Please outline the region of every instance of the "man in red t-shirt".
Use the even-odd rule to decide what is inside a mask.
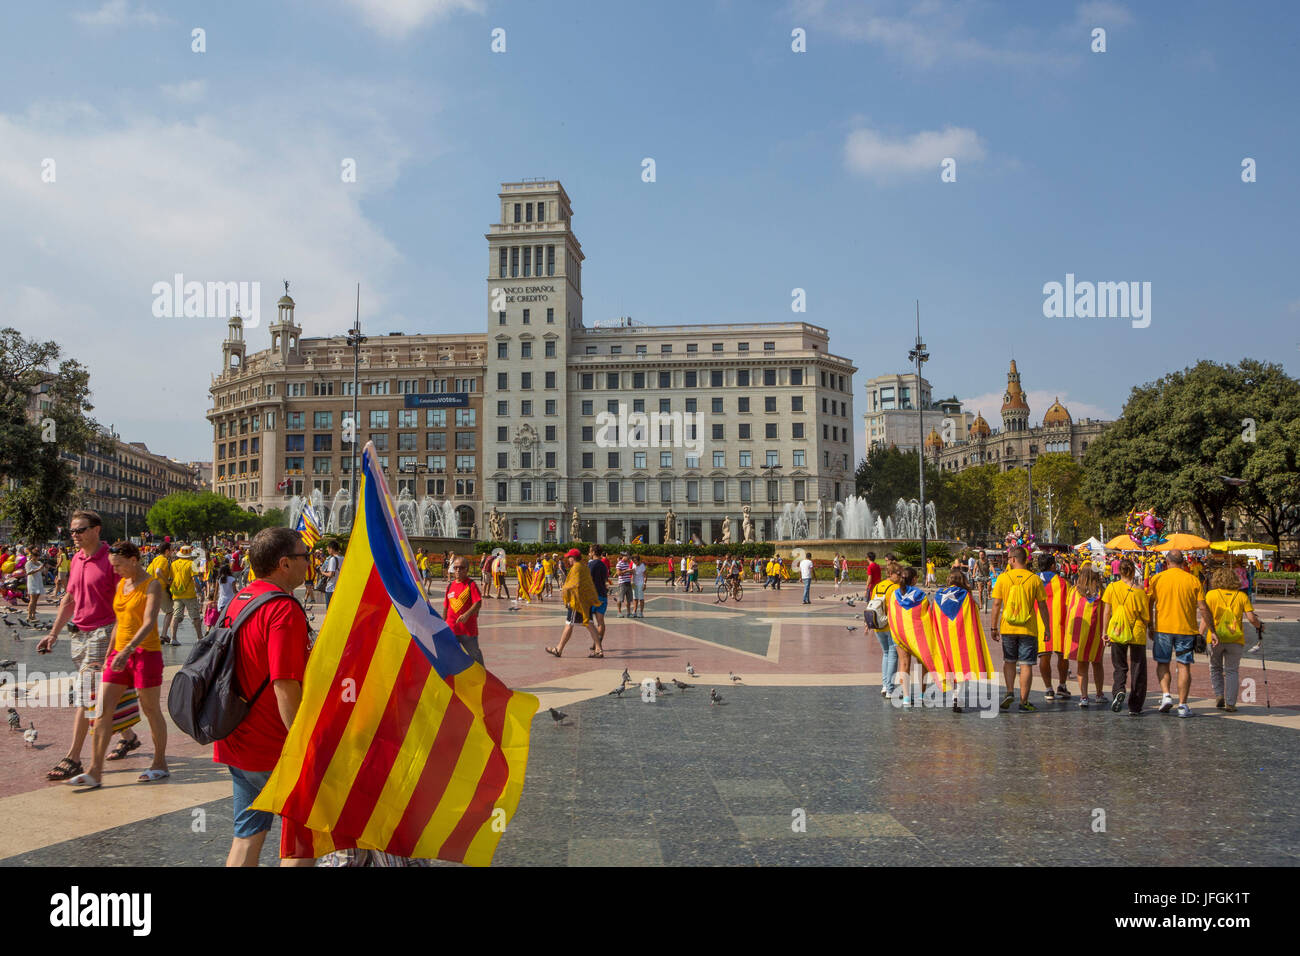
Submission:
[[[482,606],[482,595],[476,583],[470,580],[468,557],[458,556],[452,561],[454,578],[444,597],[443,617],[468,654],[480,664],[484,664],[478,641],[477,618]]]
[[[876,562],[874,552],[868,552],[867,581],[865,596],[869,600],[875,587],[880,582],[882,575],[881,569]]]
[[[291,596],[289,600],[275,600],[256,611],[240,629],[235,639],[236,675],[242,696],[254,700],[247,716],[229,736],[214,743],[214,761],[227,764],[233,779],[234,809],[234,836],[226,866],[257,866],[262,845],[273,822],[273,814],[248,808],[266,785],[274,769],[299,706],[308,653],[308,630],[305,612],[292,594],[305,580],[308,551],[298,534],[284,526],[261,530],[252,541],[247,558],[257,579],[241,590],[228,605],[222,624],[233,618],[249,599],[278,588]],[[314,859],[285,859],[293,847],[304,845],[297,827],[282,820],[281,866],[314,865]]]

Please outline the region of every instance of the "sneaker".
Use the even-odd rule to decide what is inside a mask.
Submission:
[[[1111,704],[1111,708],[1113,712],[1118,713],[1122,710],[1123,705],[1126,695],[1125,691],[1121,690],[1116,693]]]
[[[1232,713],[1236,713],[1238,709],[1235,704],[1226,704],[1224,708],[1226,712]]]
[[[1109,703],[1108,702],[1104,695],[1100,693],[1096,693],[1092,698],[1093,702],[1103,706]]]
[[[1183,704],[1179,704],[1175,715],[1180,718],[1188,718],[1193,716],[1189,706],[1184,703]]]
[[[1129,711],[1128,716],[1131,718],[1135,718],[1140,716],[1140,712]]]
[[[1174,701],[1171,695],[1165,694],[1162,699],[1162,701],[1158,708],[1159,713],[1167,713],[1174,707]]]
[[[1079,698],[1078,704],[1082,708],[1088,708],[1090,703],[1088,696],[1084,695]]]
[[[905,696],[902,698],[901,705],[902,707],[908,709],[912,708],[912,702],[911,697]]]
[[[1019,712],[1037,712],[1037,707],[1030,702],[1026,701],[1021,701],[1018,708]]]
[[[1045,693],[1045,700],[1049,702],[1054,702],[1056,699],[1056,695],[1053,690],[1049,687]]]
[[[1219,709],[1225,709],[1225,698],[1221,696],[1216,699],[1215,707]]]
[[[1014,698],[1014,694],[1007,693],[1000,703],[999,708],[1001,710],[1008,710]]]
[[[1056,696],[1058,700],[1067,700],[1071,698],[1071,695],[1065,686],[1061,684],[1056,691]]]

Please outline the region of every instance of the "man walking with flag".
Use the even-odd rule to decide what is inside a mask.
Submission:
[[[253,538],[248,557],[257,579],[235,596],[225,614],[232,619],[249,599],[278,589],[289,595],[289,599],[276,600],[254,611],[235,636],[236,675],[241,691],[252,701],[248,714],[230,735],[214,743],[214,761],[228,765],[233,784],[234,834],[226,866],[257,867],[264,840],[273,822],[273,813],[250,809],[253,802],[269,781],[302,700],[302,689],[308,654],[308,628],[305,613],[292,594],[303,583],[308,552],[299,535],[284,527],[263,529]],[[282,831],[281,866],[313,866],[315,857],[308,859],[284,859],[293,843],[291,825],[286,821]]]
[[[443,616],[449,626],[469,655],[482,665],[484,661],[478,642],[477,618],[482,606],[483,597],[475,583],[470,580],[468,557],[457,557],[453,562],[454,579],[444,595]]]
[[[1038,608],[1046,608],[1047,597],[1040,579],[1026,568],[1028,555],[1024,547],[1014,546],[1008,553],[1008,570],[998,576],[993,592],[991,636],[995,640],[1001,638],[1004,660],[1005,695],[999,709],[1007,710],[1013,701],[1017,664],[1019,671],[1019,711],[1032,712],[1038,710],[1029,700],[1033,669],[1037,660],[1039,617]]]

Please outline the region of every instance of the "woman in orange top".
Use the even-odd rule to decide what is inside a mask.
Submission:
[[[111,717],[95,720],[93,757],[89,770],[68,780],[71,786],[93,789],[101,787],[107,749],[113,730],[112,716],[125,689],[134,685],[153,738],[155,750],[152,766],[138,777],[139,781],[153,781],[169,777],[165,756],[167,732],[160,701],[163,666],[163,657],[156,622],[162,596],[161,584],[141,566],[139,549],[130,542],[120,541],[109,548],[110,563],[119,578],[114,603],[116,622],[113,632],[113,648],[106,658],[98,704],[98,714]]]

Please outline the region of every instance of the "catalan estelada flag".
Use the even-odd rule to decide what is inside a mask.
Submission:
[[[953,670],[951,662],[946,658],[943,644],[939,639],[934,619],[933,606],[921,588],[913,586],[894,590],[886,600],[891,634],[895,643],[906,649],[916,658],[920,660],[927,673],[934,674],[945,692],[951,688],[948,676]]]
[[[1066,658],[1083,663],[1100,660],[1104,644],[1101,628],[1102,614],[1102,604],[1099,598],[1088,599],[1077,588],[1071,587],[1068,592],[1066,630]]]
[[[995,672],[986,638],[983,631],[979,610],[968,590],[953,586],[937,590],[934,601],[935,610],[934,618],[939,638],[953,667],[957,681],[962,682],[971,679],[991,678]]]
[[[404,857],[435,858],[482,866],[490,863],[501,835],[520,800],[528,754],[530,725],[539,703],[535,696],[512,691],[469,656],[424,595],[414,560],[370,443],[364,449],[356,520],[331,606],[307,663],[302,702],[274,772],[253,807],[283,816],[285,829],[312,846],[295,849],[293,856],[319,856],[334,849],[373,849]]]
[[[1047,604],[1044,613],[1040,610],[1040,618],[1044,618],[1043,625],[1039,629],[1038,648],[1039,654],[1048,651],[1064,653],[1066,636],[1067,593],[1069,589],[1064,577],[1054,571],[1039,572],[1047,597]]]
[[[319,519],[310,503],[306,503],[300,515],[296,528],[308,550],[314,548],[317,542],[321,539],[322,535]]]

